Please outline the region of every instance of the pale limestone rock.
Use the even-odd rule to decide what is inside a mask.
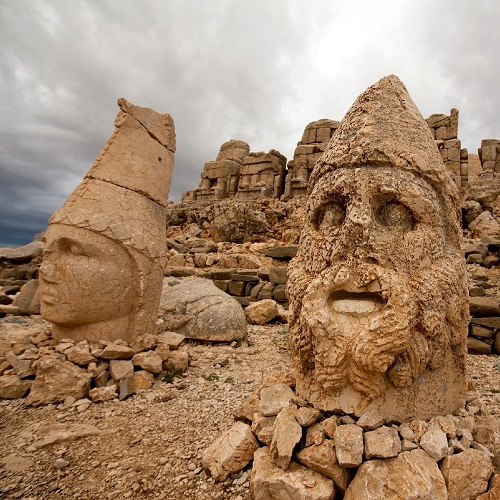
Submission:
[[[475,441],[487,447],[494,455],[493,463],[496,468],[500,470],[500,421],[493,416],[488,416],[476,416],[475,421],[476,427],[474,433]]]
[[[160,355],[152,351],[145,352],[141,352],[134,355],[132,359],[133,366],[137,366],[152,373],[157,374],[161,373],[162,369],[162,365],[163,361]]]
[[[250,426],[242,422],[237,422],[233,427],[224,433],[205,450],[202,455],[202,463],[204,468],[209,470],[212,477],[216,480],[221,481],[225,480],[228,476],[241,470],[252,460],[254,452],[258,449],[258,444],[251,430]]]
[[[410,427],[408,423],[402,423],[399,427],[399,432],[402,438],[407,441],[414,442],[415,436],[414,432]]]
[[[492,479],[490,483],[490,489],[485,493],[479,496],[477,500],[500,500],[500,474],[496,474]]]
[[[398,432],[395,428],[383,426],[371,431],[365,432],[363,436],[364,442],[364,452],[366,459],[381,458],[389,458],[397,456],[401,449],[401,441],[399,437]]]
[[[134,341],[130,344],[130,348],[134,351],[134,354],[148,350],[152,350],[155,346],[157,342],[157,336],[152,334],[145,334],[133,340]]]
[[[241,420],[253,422],[254,416],[256,414],[260,414],[260,403],[259,394],[257,391],[241,403],[238,408],[234,409],[233,416],[235,420]]]
[[[443,416],[438,416],[432,418],[429,423],[432,426],[438,427],[446,434],[447,438],[452,439],[456,437],[456,426],[454,422],[450,418]]]
[[[420,439],[419,443],[421,448],[423,448],[434,460],[439,461],[448,454],[448,440],[445,433],[439,428],[431,425],[429,427]]]
[[[179,333],[167,331],[158,335],[157,340],[157,345],[166,345],[171,350],[177,350],[181,345],[184,340],[185,340],[186,336]]]
[[[217,288],[211,280],[199,278],[186,279],[176,286],[164,285],[160,305],[159,316],[163,321],[163,327],[169,331],[173,331],[194,339],[213,341],[230,341],[247,337],[247,324],[242,307],[235,299]]]
[[[42,253],[44,248],[44,243],[41,241],[33,241],[25,245],[16,247],[6,247],[0,248],[0,257],[13,262],[20,261],[20,262],[30,260]]]
[[[96,403],[108,401],[114,399],[118,397],[114,386],[109,386],[107,387],[103,387],[91,389],[89,392],[89,396],[90,400]]]
[[[134,350],[127,346],[119,344],[114,343],[105,347],[101,353],[99,357],[110,360],[116,360],[131,359],[134,355]]]
[[[34,375],[36,370],[34,364],[34,360],[30,359],[22,359],[11,351],[6,354],[6,359],[10,364],[14,370],[15,374],[21,378],[25,378]]]
[[[40,314],[39,284],[38,279],[33,279],[24,284],[18,294],[17,294],[12,303],[13,306],[19,307],[20,313],[28,315],[31,314]]]
[[[102,434],[107,434],[114,431],[100,431],[96,426],[88,424],[68,423],[62,424],[51,424],[47,426],[40,427],[36,432],[34,441],[31,446],[35,449],[43,448],[50,445],[75,441],[82,438]]]
[[[251,427],[253,432],[257,436],[258,440],[268,446],[271,445],[273,434],[274,424],[276,420],[276,416],[270,417],[266,417],[259,413],[255,413],[253,418]]]
[[[134,372],[133,364],[131,360],[111,360],[109,364],[109,371],[111,376],[113,380],[118,381],[125,378],[131,378]]]
[[[419,446],[413,442],[405,439],[403,439],[403,440],[401,443],[401,451],[411,451],[416,449],[420,447]]]
[[[140,335],[156,333],[156,321],[166,255],[166,204],[172,172],[175,147],[174,125],[170,115],[157,113],[151,109],[134,106],[124,99],[118,99],[120,111],[115,121],[115,130],[82,182],[74,191],[65,203],[51,218],[45,235],[46,241],[43,263],[40,269],[40,296],[42,317],[53,323],[53,335],[54,339],[71,338],[76,340],[123,339],[130,342]]]
[[[314,424],[306,429],[306,437],[304,446],[307,447],[313,445],[313,444],[318,446],[322,443],[325,438],[325,431],[323,426],[323,422]],[[334,436],[328,436],[332,438]]]
[[[486,235],[490,235],[495,236],[500,234],[500,225],[490,212],[491,211],[484,211],[475,219],[469,224],[469,229],[471,230],[473,237],[479,238]]]
[[[289,265],[287,292],[290,302],[290,323],[289,340],[295,369],[297,394],[321,411],[340,411],[358,416],[377,409],[387,421],[405,421],[415,417],[425,419],[459,410],[464,404],[466,387],[465,362],[468,318],[465,264],[461,248],[460,203],[457,187],[444,166],[428,127],[400,81],[394,75],[384,78],[364,92],[349,110],[311,174],[306,218],[296,256]]]
[[[167,345],[157,345],[154,352],[160,356],[163,362],[167,360],[170,353],[170,350]]]
[[[334,438],[334,434],[338,424],[337,421],[337,417],[333,416],[322,421],[321,424],[323,428],[323,430],[326,435],[327,436],[332,439]]]
[[[275,465],[285,470],[288,466],[292,457],[294,448],[298,444],[302,437],[302,428],[293,415],[298,408],[294,405],[290,405],[284,407],[277,416],[275,421],[270,449],[270,453]]]
[[[297,453],[297,458],[302,464],[323,475],[328,478],[333,479],[337,488],[341,493],[345,493],[351,479],[351,471],[339,465],[336,458],[335,449],[333,441],[329,439],[325,439],[319,446],[314,445],[304,448]]]
[[[22,380],[19,376],[15,375],[2,375],[0,378],[0,399],[15,399],[23,397],[27,392],[30,388],[33,382],[30,380]]]
[[[79,343],[74,346],[68,349],[64,353],[69,361],[80,366],[86,366],[91,363],[96,361],[96,359],[90,352],[89,347],[87,343]]]
[[[300,407],[295,411],[294,415],[297,421],[300,425],[304,427],[308,427],[317,422],[323,416],[321,412],[313,408],[307,407]]]
[[[368,461],[363,463],[346,491],[345,500],[448,500],[448,495],[444,479],[435,461],[424,451],[419,449],[409,452],[403,452],[396,458]]]
[[[262,447],[255,452],[251,478],[251,490],[254,500],[286,500],[290,499],[305,500],[332,500],[335,496],[335,488],[334,481],[310,469],[292,461],[286,471],[275,466],[271,457],[268,447]]]
[[[414,420],[410,422],[409,427],[412,432],[413,430],[414,438],[415,442],[418,444],[422,436],[427,430],[429,426],[430,425],[426,422],[421,420]]]
[[[334,436],[335,450],[338,463],[343,467],[349,468],[359,466],[362,461],[364,448],[363,439],[363,429],[355,424],[348,424],[346,425],[338,426],[335,431]]]
[[[10,472],[17,472],[17,473],[26,471],[34,465],[34,461],[33,459],[20,456],[12,454],[13,455],[8,455],[2,458],[0,461],[2,464],[4,469]]]
[[[245,315],[248,323],[252,324],[263,325],[271,321],[276,318],[279,314],[276,301],[269,299],[265,299],[253,303],[248,306],[245,310]]]
[[[259,404],[260,412],[265,416],[275,416],[295,397],[294,393],[290,387],[283,383],[277,383],[260,390],[260,400]]]
[[[188,369],[189,363],[189,355],[187,351],[183,350],[177,350],[175,351],[170,351],[167,358],[163,363],[163,368],[167,371],[180,373],[184,373]]]
[[[79,399],[85,397],[88,393],[90,386],[90,380],[91,376],[84,370],[76,366],[72,363],[66,360],[63,355],[57,354],[53,354],[40,359],[37,365],[36,378],[32,385],[30,393],[26,400],[26,404],[37,406],[43,404],[62,402],[69,396]]]
[[[449,500],[471,500],[475,498],[488,490],[488,482],[494,471],[490,457],[481,451],[472,449],[468,449],[460,453],[450,456],[444,458],[441,464],[441,470],[448,488]]]
[[[385,422],[385,417],[377,410],[375,409],[371,411],[364,414],[358,419],[357,424],[365,430],[372,430],[382,426]]]

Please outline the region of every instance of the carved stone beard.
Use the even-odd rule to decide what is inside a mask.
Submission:
[[[451,353],[460,369],[463,370],[464,316],[466,310],[461,302],[463,284],[458,271],[463,264],[457,257],[455,272],[448,261],[445,265],[438,260],[429,267],[412,273],[390,269],[377,265],[347,262],[337,264],[312,277],[299,265],[292,273],[289,280],[292,316],[290,323],[290,344],[296,368],[301,375],[296,382],[299,394],[309,400],[316,401],[315,406],[333,410],[323,402],[340,395],[349,386],[362,396],[363,407],[384,394],[389,386],[402,390],[413,385],[426,369],[435,370],[442,366],[444,353]]]

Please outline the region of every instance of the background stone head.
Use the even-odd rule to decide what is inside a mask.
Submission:
[[[398,78],[389,75],[362,93],[345,116],[324,154],[313,169],[308,190],[307,221],[302,233],[298,253],[289,270],[288,293],[291,305],[290,340],[299,394],[321,409],[359,414],[376,407],[389,418],[399,420],[447,413],[462,406],[465,389],[465,347],[468,310],[464,263],[460,247],[461,236],[458,192],[444,165],[424,120]]]
[[[53,334],[54,338],[132,340],[135,336],[155,332],[158,306],[161,292],[166,247],[165,226],[165,210],[172,173],[175,148],[175,132],[171,116],[135,106],[122,99],[118,99],[120,111],[115,121],[115,130],[82,182],[70,196],[62,208],[55,212],[49,222],[49,228],[46,234],[46,251],[40,272],[41,312],[44,318],[54,323]]]

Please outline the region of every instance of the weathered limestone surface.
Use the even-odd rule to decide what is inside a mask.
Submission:
[[[223,434],[208,448],[203,452],[202,457],[203,467],[209,470],[213,477],[217,480],[224,480],[230,475],[240,470],[252,460],[254,453],[258,449],[258,444],[251,430],[250,426],[242,422],[237,422],[233,427]]]
[[[230,341],[246,337],[247,331],[247,324],[242,307],[236,300],[216,287],[212,281],[201,278],[186,280],[175,286],[165,286],[162,293],[159,311],[159,316],[163,321],[162,325],[163,329],[181,334],[188,338],[213,341]]]
[[[255,452],[251,481],[251,488],[254,500],[274,500],[289,499],[312,500],[332,500],[335,496],[335,488],[334,481],[310,469],[292,461],[286,471],[274,465],[268,447],[262,447]]]
[[[302,438],[302,429],[300,425],[295,419],[294,414],[297,409],[296,405],[286,405],[276,417],[270,448],[270,453],[275,464],[284,470],[288,467],[295,447]]]
[[[396,458],[381,460],[374,460],[363,463],[346,491],[345,500],[402,500],[448,500],[448,495],[444,479],[435,461],[423,450],[416,450],[409,452],[403,452]]]
[[[294,361],[298,394],[319,409],[359,415],[375,409],[386,419],[400,421],[452,413],[465,404],[465,360],[468,314],[465,265],[461,249],[460,207],[457,187],[444,167],[429,129],[401,82],[390,75],[365,91],[351,107],[315,168],[310,179],[307,217],[297,255],[290,263],[287,290],[290,301],[290,344]]]
[[[115,130],[82,182],[70,196],[62,208],[55,212],[49,222],[43,263],[40,269],[40,295],[42,316],[54,324],[53,335],[55,339],[70,338],[77,340],[123,339],[129,342],[139,335],[155,333],[157,313],[162,284],[166,247],[165,227],[167,198],[170,185],[175,147],[174,125],[170,115],[157,113],[151,109],[134,106],[124,99],[118,99],[120,111],[115,121]]]

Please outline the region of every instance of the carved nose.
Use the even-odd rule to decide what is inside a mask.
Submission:
[[[62,279],[61,274],[54,262],[47,262],[43,261],[40,267],[39,272],[41,276],[45,281],[53,283],[59,283]]]

